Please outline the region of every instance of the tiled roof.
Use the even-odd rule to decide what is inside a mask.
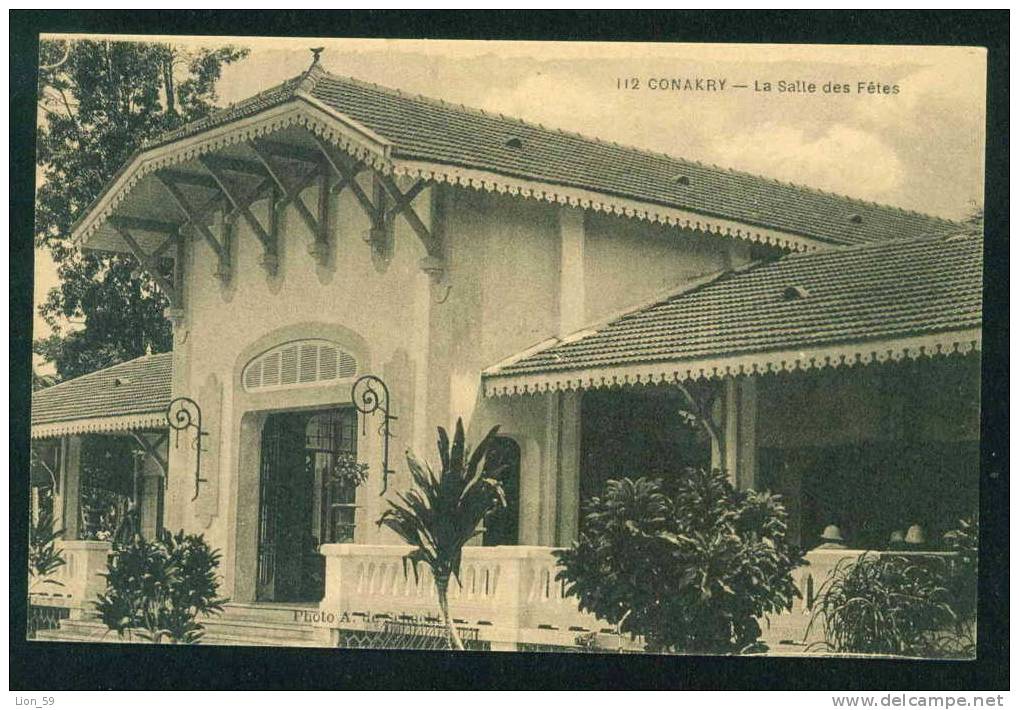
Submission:
[[[79,377],[33,392],[31,422],[33,426],[70,421],[157,413],[165,411],[171,398],[172,353],[162,353],[142,357]]]
[[[231,122],[256,114],[261,111],[284,103],[293,99],[303,75],[299,75],[220,110],[213,112],[207,116],[179,127],[145,143],[142,150],[176,141]]]
[[[833,244],[848,245],[957,231],[958,225],[935,217],[827,193],[804,187],[559,131],[523,121],[405,93],[350,78],[336,76],[317,68],[206,118],[166,134],[146,147],[172,142],[293,100],[303,92],[368,128],[392,143],[391,157],[488,171],[521,179],[567,186],[788,232]]]
[[[977,235],[912,239],[874,245],[794,254],[723,275],[717,279],[621,317],[576,339],[555,344],[485,372],[487,378],[664,362],[677,363],[772,351],[804,350],[833,344],[899,338],[980,328],[982,308],[982,238]]]

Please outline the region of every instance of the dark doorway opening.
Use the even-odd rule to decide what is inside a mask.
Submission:
[[[520,468],[521,454],[519,446],[513,439],[506,437],[495,437],[486,455],[485,473],[500,471],[498,478],[502,484],[507,506],[497,509],[486,517],[483,544],[487,546],[510,545],[519,545],[519,528]]]
[[[319,601],[324,595],[324,559],[318,550],[321,544],[353,541],[356,522],[355,488],[346,480],[335,476],[337,467],[345,457],[356,456],[356,412],[350,407],[314,412],[287,412],[270,415],[263,426],[260,468],[259,522],[256,596],[259,601]]]

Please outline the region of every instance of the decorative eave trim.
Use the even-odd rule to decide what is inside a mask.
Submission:
[[[355,158],[384,173],[389,173],[392,169],[388,157],[391,146],[388,142],[379,142],[374,133],[334,111],[327,111],[321,104],[299,92],[295,99],[257,114],[142,153],[115,180],[96,205],[72,232],[72,239],[76,244],[84,245],[141,180],[160,169],[191,161],[202,155],[267,135],[292,126],[302,126],[320,136]]]
[[[803,236],[717,217],[707,216],[689,211],[582,189],[501,175],[493,172],[428,162],[393,159],[393,173],[431,181],[527,198],[647,221],[765,244],[795,251],[809,251],[837,246]]]
[[[491,372],[482,375],[485,396],[490,397],[588,389],[617,386],[662,384],[698,379],[707,379],[856,366],[925,357],[960,355],[981,350],[981,332],[978,328],[920,336],[833,345],[805,350],[788,350],[681,361],[671,361],[511,375]]]
[[[78,419],[34,425],[31,428],[31,439],[39,439],[78,434],[92,434],[147,429],[158,429],[167,428],[165,412],[161,410],[157,412],[127,415]]]

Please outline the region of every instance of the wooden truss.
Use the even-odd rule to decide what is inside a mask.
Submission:
[[[372,188],[369,195],[356,179],[370,167],[351,158],[317,135],[311,134],[316,144],[315,149],[282,143],[265,138],[246,141],[253,159],[210,154],[196,158],[204,172],[192,173],[170,168],[161,169],[154,175],[184,219],[178,223],[112,216],[109,221],[176,308],[181,306],[181,277],[184,237],[189,231],[205,241],[217,258],[216,275],[223,280],[229,279],[232,269],[233,237],[236,220],[244,220],[263,248],[262,263],[269,274],[275,274],[278,267],[280,214],[292,206],[314,237],[309,251],[322,264],[330,254],[329,196],[349,189],[372,223],[368,238],[374,248],[384,248],[389,242],[394,219],[402,217],[422,242],[432,263],[442,263],[443,253],[441,241],[414,211],[413,202],[428,184],[420,179],[403,192],[392,176],[372,170]],[[152,253],[145,252],[131,231],[138,230],[168,234],[166,240]],[[158,268],[158,260],[172,245],[178,248],[174,278],[168,280]],[[317,204],[309,205],[301,194],[314,183],[319,184]],[[253,203],[268,197],[266,216],[260,220],[252,210]],[[200,202],[189,198],[183,187],[199,187],[207,193]],[[210,228],[217,214],[222,214],[221,228],[214,230]],[[301,166],[300,170],[286,169],[284,163]]]
[[[138,261],[141,268],[146,271],[168,298],[171,307],[180,307],[183,281],[182,267],[183,263],[183,243],[178,226],[170,223],[155,223],[149,220],[139,220],[132,217],[110,217],[109,222],[120,235]],[[140,230],[165,234],[165,238],[155,250],[147,253],[134,237],[131,230]],[[160,261],[171,247],[175,247],[176,251],[173,274],[169,280],[160,267]]]
[[[163,475],[164,484],[168,476],[168,462],[162,451],[164,445],[168,440],[168,432],[155,433],[151,434],[130,430],[132,436],[142,449],[146,455],[153,459],[159,467]]]
[[[721,455],[724,450],[724,442],[723,427],[715,420],[714,411],[714,403],[719,395],[719,390],[715,383],[704,381],[683,383],[678,381],[673,383],[687,401],[688,409],[679,411],[682,416],[695,424],[700,424],[707,434],[713,446]]]
[[[381,191],[376,192],[374,200],[366,194],[356,181],[357,174],[367,168],[363,163],[351,163],[340,151],[319,136],[313,134],[313,138],[331,168],[344,185],[349,187],[358,202],[372,221],[372,230],[384,229],[387,221],[398,215],[402,217],[421,240],[426,249],[428,256],[441,259],[443,255],[440,241],[417,215],[411,204],[413,200],[427,185],[424,180],[419,180],[404,193],[400,190],[392,176],[373,170],[374,183],[381,187]],[[393,207],[387,208],[383,193],[393,201]]]

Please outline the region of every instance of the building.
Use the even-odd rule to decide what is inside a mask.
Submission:
[[[452,613],[492,648],[570,646],[579,631],[601,629],[562,595],[550,550],[575,538],[581,499],[615,475],[663,474],[685,463],[723,467],[740,487],[768,487],[786,494],[795,535],[810,548],[825,525],[838,523],[853,549],[882,547],[891,532],[920,523],[932,539],[975,506],[978,466],[982,237],[945,220],[574,135],[333,75],[315,64],[304,74],[143,146],[75,226],[74,237],[83,249],[131,252],[166,294],[174,330],[173,353],[151,355],[35,393],[32,438],[66,536],[62,592],[35,601],[73,610],[50,638],[86,638],[96,629],[79,614],[96,590],[110,542],[81,538],[80,449],[83,436],[127,436],[140,451],[131,497],[144,532],[163,527],[199,532],[224,553],[222,571],[229,612],[209,625],[211,641],[323,644],[373,619],[435,615],[430,582],[407,574],[396,538],[376,525],[386,493],[410,486],[403,450],[433,456],[435,428],[464,417],[470,441],[499,424],[498,456],[509,465],[507,509],[490,519],[465,556],[462,587],[452,589]],[[345,453],[370,466],[368,480],[357,487],[328,480]],[[710,436],[698,436],[682,415],[691,409],[711,421]]]

